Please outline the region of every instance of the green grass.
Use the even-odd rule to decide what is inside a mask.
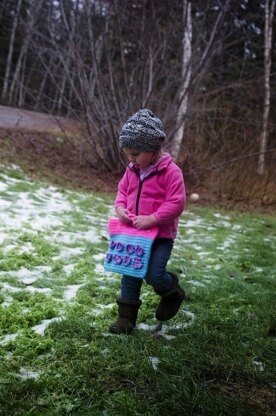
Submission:
[[[131,336],[115,336],[108,333],[109,324],[116,318],[117,311],[114,300],[120,289],[120,277],[103,271],[103,259],[108,245],[106,227],[107,218],[113,214],[112,204],[113,196],[71,191],[32,181],[16,168],[6,169],[0,168],[0,415],[30,416],[91,415],[95,416],[158,415],[228,416],[239,415],[271,416],[275,414],[276,320],[275,314],[276,272],[276,217],[223,211],[189,205],[181,218],[179,230],[169,268],[178,273],[188,296],[178,315],[165,325],[161,333],[156,334],[154,312],[159,300],[149,286],[143,284],[141,306],[136,329]]]

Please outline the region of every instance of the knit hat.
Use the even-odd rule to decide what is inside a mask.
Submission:
[[[144,152],[154,152],[160,149],[162,142],[164,142],[166,136],[165,135],[163,125],[160,119],[156,117],[154,113],[147,109],[142,109],[130,117],[123,126],[119,138],[119,143],[120,147],[127,147],[137,149]]]

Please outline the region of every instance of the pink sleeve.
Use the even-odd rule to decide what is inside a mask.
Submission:
[[[116,209],[119,206],[121,206],[125,208],[127,207],[127,196],[128,178],[128,174],[127,176],[128,169],[127,169],[124,174],[118,185],[118,189],[116,199],[115,197],[114,205]]]
[[[157,211],[153,214],[156,218],[159,224],[167,224],[171,222],[180,216],[183,211],[185,207],[186,199],[185,186],[183,176],[181,170],[178,168],[172,172],[168,173],[166,179],[165,183],[166,189],[166,201],[161,204]]]

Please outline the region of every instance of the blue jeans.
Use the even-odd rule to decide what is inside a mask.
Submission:
[[[168,238],[158,238],[153,242],[148,270],[145,279],[146,283],[152,286],[155,291],[159,294],[166,294],[172,287],[172,275],[166,271],[167,263],[170,257],[173,246],[173,240]],[[121,280],[121,297],[125,300],[139,300],[143,279],[133,277],[124,274]]]

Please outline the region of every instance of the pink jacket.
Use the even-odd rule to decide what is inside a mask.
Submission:
[[[184,209],[186,200],[184,180],[181,169],[173,162],[172,158],[169,154],[165,154],[156,168],[142,182],[140,179],[139,170],[131,164],[129,164],[118,186],[118,192],[115,201],[115,208],[122,206],[128,209],[132,214],[139,215],[149,215],[153,214],[157,219],[159,228],[158,238],[170,238],[174,239],[176,237],[179,217]]]

